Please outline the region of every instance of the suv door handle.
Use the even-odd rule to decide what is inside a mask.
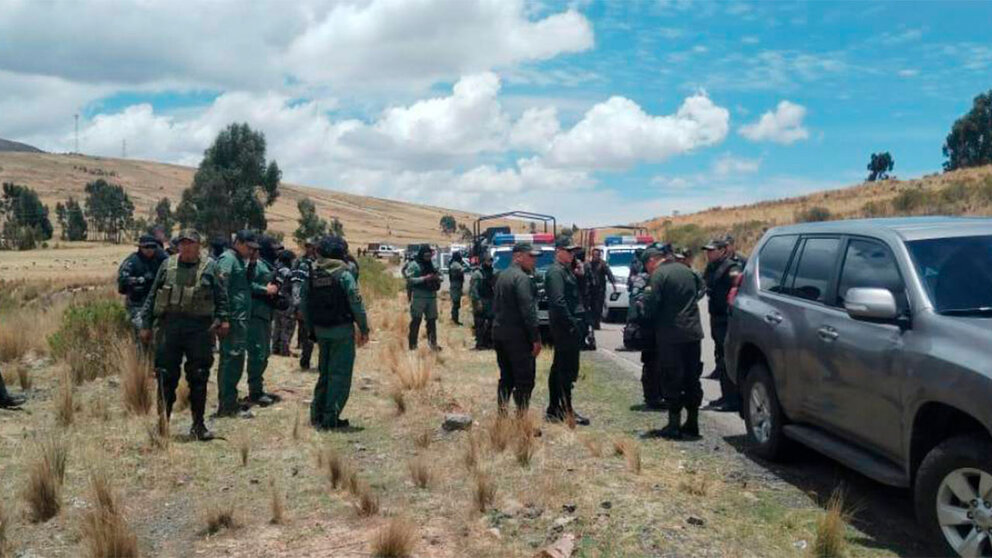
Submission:
[[[838,332],[834,328],[830,327],[823,327],[817,330],[818,336],[824,341],[830,342],[836,340],[839,336]]]
[[[769,313],[764,316],[765,321],[773,325],[777,325],[783,321],[783,316],[776,312],[772,312],[774,313]]]

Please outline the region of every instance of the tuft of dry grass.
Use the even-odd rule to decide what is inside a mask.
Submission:
[[[56,423],[63,428],[69,427],[74,421],[75,412],[74,389],[74,383],[72,378],[68,372],[64,372],[61,376],[55,397],[55,413]]]
[[[602,457],[603,453],[603,445],[600,440],[591,436],[585,436],[581,438],[583,444],[588,450],[591,456],[596,457]]]
[[[241,433],[236,438],[236,443],[242,467],[246,467],[247,465],[251,447],[251,437],[246,433]]]
[[[849,514],[845,507],[845,496],[843,490],[838,489],[833,492],[827,503],[826,512],[818,521],[810,554],[818,558],[835,558],[844,556],[847,544],[845,536],[846,523],[850,519]]]
[[[163,408],[158,412],[156,421],[151,423],[146,423],[146,429],[149,441],[149,445],[154,449],[163,450],[169,448],[170,438],[170,422]]]
[[[430,462],[425,457],[417,457],[408,462],[408,468],[412,481],[417,488],[426,489],[431,485],[434,472]]]
[[[514,451],[517,463],[522,467],[528,467],[530,464],[538,446],[532,433],[522,432],[516,439]]]
[[[405,414],[407,410],[407,405],[403,391],[397,387],[390,392],[391,399],[395,406],[397,416]]]
[[[30,312],[26,310],[22,310],[5,314],[0,323],[0,362],[7,362],[19,360],[31,351],[43,352],[44,346],[46,321],[51,321],[43,319],[48,313],[39,316],[37,312]]]
[[[425,449],[429,448],[433,440],[433,432],[428,429],[423,431],[415,436],[414,441],[416,447],[421,449]]]
[[[233,503],[228,502],[226,503],[216,503],[210,506],[206,511],[204,515],[205,529],[203,534],[212,535],[226,529],[234,529],[239,526],[239,522],[235,514],[235,507]]]
[[[296,407],[292,432],[292,439],[298,441],[301,437],[301,411],[299,406]]]
[[[125,408],[131,413],[137,415],[147,415],[151,409],[154,401],[152,385],[152,367],[148,358],[142,355],[132,341],[121,338],[114,340],[111,347],[114,364],[120,377],[121,393]]]
[[[44,522],[56,516],[60,512],[62,503],[61,495],[68,455],[68,450],[62,437],[51,437],[41,442],[38,447],[38,454],[35,460],[29,466],[27,483],[23,490],[22,495],[29,508],[29,517],[32,522],[39,523]]]
[[[137,537],[127,524],[112,490],[108,477],[102,473],[96,473],[91,476],[91,489],[94,500],[92,507],[84,513],[82,531],[89,554],[93,558],[113,557],[118,558],[130,558],[138,556],[138,548]]]
[[[640,448],[636,441],[630,438],[619,438],[614,441],[614,454],[618,456],[623,456],[626,461],[627,469],[636,474],[640,474],[642,467]]]
[[[690,473],[687,477],[682,479],[679,484],[679,489],[683,492],[693,496],[702,497],[708,496],[713,492],[716,483],[710,476],[704,473]]]
[[[500,453],[505,450],[514,436],[515,432],[514,420],[503,414],[499,414],[495,418],[488,426],[488,430],[490,446],[496,453]]]
[[[7,529],[9,521],[7,514],[6,506],[2,500],[0,500],[0,558],[6,558],[12,554],[7,537]]]
[[[328,446],[323,453],[322,462],[327,471],[328,479],[333,489],[342,488],[348,475],[349,469],[343,459],[338,452]]]
[[[478,472],[474,477],[473,504],[475,509],[484,514],[495,503],[496,488],[496,484],[488,474],[483,472]]]
[[[398,383],[399,387],[405,390],[419,390],[424,388],[430,383],[432,375],[432,369],[436,363],[431,355],[426,352],[418,352],[416,355],[404,354],[397,357],[395,368],[390,368]]]
[[[357,484],[357,490],[355,505],[356,512],[359,517],[370,517],[378,514],[380,510],[380,501],[379,497],[371,488],[367,483],[361,482]]]
[[[479,440],[477,436],[471,433],[466,438],[466,448],[463,457],[463,463],[470,472],[475,471],[478,467],[481,448]]]
[[[277,525],[285,524],[285,504],[284,497],[278,486],[274,478],[270,478],[269,482],[270,494],[270,514],[271,512],[270,524]]]
[[[188,409],[190,401],[190,392],[188,384],[184,378],[182,378],[176,390],[176,400],[173,407],[174,412],[181,412]]]
[[[33,385],[33,380],[30,372],[28,366],[20,364],[15,367],[15,371],[21,391],[27,391],[31,389]]]
[[[413,523],[406,519],[397,517],[392,519],[376,533],[372,546],[372,555],[379,558],[406,558],[412,556],[417,537],[416,529]]]

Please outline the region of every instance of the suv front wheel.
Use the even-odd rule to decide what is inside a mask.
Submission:
[[[785,420],[771,375],[763,364],[754,364],[748,371],[742,396],[743,411],[750,449],[761,457],[771,460],[781,459],[788,443],[782,432]]]
[[[918,471],[915,486],[915,502],[918,519],[930,531],[935,539],[944,541],[946,551],[961,556],[992,557],[992,443],[987,436],[976,434],[955,437],[938,445],[926,456]]]

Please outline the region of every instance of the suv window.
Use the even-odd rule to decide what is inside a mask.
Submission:
[[[893,256],[887,247],[879,243],[861,239],[853,239],[848,243],[838,287],[836,305],[842,307],[847,290],[851,288],[883,288],[892,292],[903,309],[905,308],[904,284]]]
[[[785,235],[770,238],[761,249],[758,256],[759,280],[759,286],[761,290],[768,290],[774,292],[782,292],[782,279],[797,239],[797,235]]]
[[[839,238],[827,238],[813,237],[804,241],[798,263],[794,268],[792,286],[788,294],[808,300],[825,303],[829,285],[835,269],[836,256],[840,242]]]

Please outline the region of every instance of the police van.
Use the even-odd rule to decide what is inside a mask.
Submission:
[[[630,273],[630,267],[634,259],[636,250],[642,250],[654,242],[653,237],[640,235],[634,236],[609,236],[604,239],[604,244],[595,247],[602,251],[604,260],[608,265],[616,280],[616,290],[614,291],[607,282],[605,286],[605,302],[603,308],[603,321],[622,321],[626,318],[627,310],[629,306],[629,295],[627,284]]]
[[[498,273],[502,270],[507,269],[512,262],[512,249],[515,244],[523,242],[531,243],[535,249],[541,252],[535,264],[534,277],[538,292],[538,320],[543,329],[549,325],[548,302],[544,287],[545,275],[548,270],[555,260],[554,233],[535,233],[533,234],[496,234],[492,236],[491,246],[489,250],[493,260],[494,273]]]

